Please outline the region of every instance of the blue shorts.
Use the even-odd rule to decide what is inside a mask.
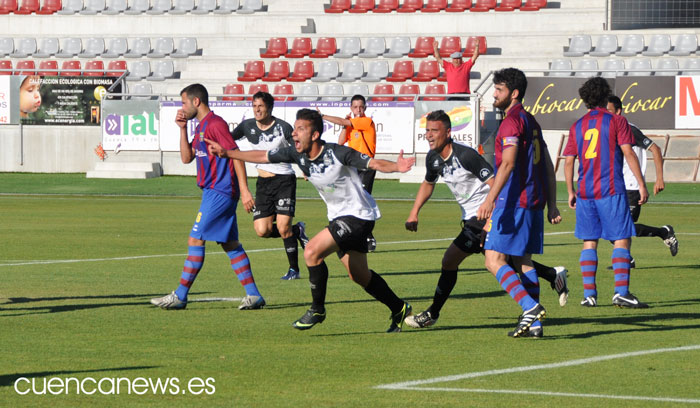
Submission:
[[[487,234],[484,246],[484,250],[493,250],[497,252],[514,256],[523,256],[527,254],[541,254],[543,250],[543,236],[544,222],[543,211],[521,208],[495,208],[485,227]]]
[[[238,232],[236,215],[237,201],[231,197],[223,195],[206,188],[203,192],[201,203],[194,225],[190,233],[190,237],[206,241],[215,241],[219,243],[224,243],[238,240]]]
[[[577,198],[576,205],[576,216],[575,237],[582,240],[596,240],[601,238],[607,240],[614,241],[622,239],[626,239],[636,235],[634,224],[631,215],[626,194],[618,194],[600,199],[583,199]]]

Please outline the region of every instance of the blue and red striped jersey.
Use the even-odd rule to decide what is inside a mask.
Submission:
[[[508,148],[517,147],[517,154],[515,166],[509,178],[500,193],[495,207],[510,208],[544,209],[547,200],[548,178],[545,160],[545,152],[547,147],[542,136],[541,128],[533,116],[523,108],[522,104],[518,103],[509,110],[499,128],[495,141],[495,159],[496,175],[501,164],[503,151]]]
[[[197,185],[203,189],[211,189],[217,192],[231,197],[237,200],[240,193],[232,159],[222,158],[208,154],[205,138],[215,141],[228,150],[238,149],[237,145],[230,134],[228,124],[219,116],[210,111],[197,126],[192,144],[195,150],[197,170]]]
[[[635,142],[629,125],[626,119],[621,116],[615,115],[602,108],[594,108],[574,123],[570,129],[568,141],[564,152],[564,156],[579,156],[578,197],[584,199],[598,199],[618,194],[625,194],[626,190],[623,175],[623,154],[620,146],[626,144],[633,145]]]

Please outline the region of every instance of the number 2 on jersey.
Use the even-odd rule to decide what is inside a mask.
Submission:
[[[584,158],[587,159],[593,159],[597,157],[597,152],[599,133],[598,129],[593,128],[586,131],[584,135],[584,140],[590,141],[585,153]]]

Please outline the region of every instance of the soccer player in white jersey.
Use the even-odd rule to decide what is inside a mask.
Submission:
[[[297,112],[293,135],[294,146],[270,151],[254,151],[226,150],[216,142],[208,141],[210,153],[223,157],[258,163],[296,163],[308,179],[316,188],[327,206],[329,225],[311,239],[305,248],[304,257],[308,268],[312,297],[312,307],[292,325],[299,330],[309,329],[326,318],[325,301],[328,273],[324,258],[336,252],[352,280],[361,286],[372,296],[387,306],[391,311],[391,324],[387,332],[400,332],[405,318],[411,314],[411,306],[395,294],[381,276],[369,268],[367,262],[367,238],[373,229],[375,222],[381,215],[374,199],[363,188],[357,170],[371,169],[386,173],[409,171],[415,162],[414,158],[404,158],[402,151],[396,162],[371,158],[346,146],[322,141],[323,120],[319,112],[303,108]]]

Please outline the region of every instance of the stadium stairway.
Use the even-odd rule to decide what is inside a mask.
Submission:
[[[107,162],[101,161],[96,163],[94,170],[86,172],[86,178],[100,178],[123,179],[146,179],[158,177],[162,175],[162,171],[159,163],[131,162]]]

